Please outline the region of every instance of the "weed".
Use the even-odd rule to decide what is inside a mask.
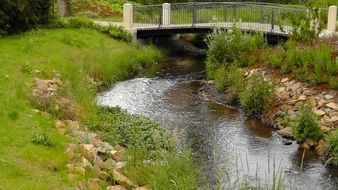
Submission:
[[[268,104],[271,99],[273,98],[274,86],[270,81],[266,81],[262,75],[260,74],[252,74],[249,78],[247,82],[246,87],[240,94],[240,104],[249,115],[258,115],[268,108],[268,106],[273,106]]]
[[[32,141],[34,144],[38,145],[42,145],[48,147],[53,147],[54,145],[54,143],[50,138],[49,134],[45,133],[47,132],[43,132],[41,133],[37,133],[33,136]]]
[[[292,127],[293,134],[295,139],[299,142],[304,142],[306,138],[309,138],[315,140],[315,141],[319,140],[322,136],[322,132],[318,123],[318,120],[315,114],[311,111],[311,107],[308,105],[303,105],[299,112],[298,116],[295,122]]]
[[[336,165],[338,165],[338,130],[336,130],[331,133],[330,134],[327,138],[327,145],[326,149],[330,156],[333,157],[332,162],[333,163]]]

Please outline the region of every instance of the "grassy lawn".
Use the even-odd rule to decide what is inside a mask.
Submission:
[[[97,92],[96,87],[87,82],[88,76],[109,83],[127,78],[135,74],[142,64],[151,62],[160,57],[160,52],[152,48],[138,47],[114,40],[98,32],[85,29],[63,29],[47,30],[32,31],[26,34],[0,38],[0,118],[0,189],[65,189],[76,184],[85,177],[77,176],[70,182],[67,177],[67,171],[65,165],[70,159],[63,153],[71,139],[65,135],[59,134],[54,127],[55,114],[51,115],[46,112],[37,112],[31,102],[29,96],[34,78],[51,79],[58,76],[66,84],[61,94],[75,100],[79,113],[79,120],[88,123],[93,123],[96,117],[95,96]],[[54,146],[48,147],[31,143],[35,134],[47,133]]]

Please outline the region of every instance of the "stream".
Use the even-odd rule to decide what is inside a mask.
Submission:
[[[281,138],[269,127],[257,120],[247,118],[240,110],[222,105],[214,101],[203,98],[203,93],[201,89],[205,84],[201,82],[205,77],[204,66],[205,56],[185,55],[183,56],[172,56],[163,63],[163,67],[157,72],[155,77],[147,78],[136,78],[114,84],[109,90],[101,93],[97,98],[99,105],[113,107],[118,106],[132,114],[140,114],[160,122],[165,128],[177,132],[180,138],[180,145],[190,148],[194,158],[205,180],[205,186],[201,189],[215,189],[219,186],[224,186],[224,189],[237,189],[239,183],[246,182],[255,187],[271,186],[274,180],[273,176],[284,175],[283,179],[286,189],[301,189],[312,190],[323,189],[327,190],[338,189],[338,172],[336,168],[325,167],[317,154],[313,152],[306,152],[302,166],[302,156],[303,152],[295,141],[290,145],[284,145]]]

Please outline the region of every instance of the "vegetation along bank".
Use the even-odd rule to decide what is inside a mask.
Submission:
[[[275,46],[269,46],[264,43],[264,37],[260,34],[245,34],[236,29],[228,32],[217,32],[208,36],[207,41],[209,49],[207,56],[207,70],[208,78],[212,80],[207,84],[215,84],[218,91],[226,94],[225,103],[232,105],[239,105],[249,116],[258,117],[278,130],[277,133],[284,137],[295,139],[306,150],[314,150],[330,163],[336,164],[338,142],[337,138],[338,130],[338,98],[337,94],[338,72],[338,50],[337,46],[338,38],[334,36],[326,39],[318,39],[315,34],[311,37],[294,33],[288,41]],[[287,144],[291,141],[283,141]]]

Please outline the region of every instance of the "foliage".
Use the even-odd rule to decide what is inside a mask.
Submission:
[[[329,85],[332,89],[337,90],[338,90],[338,77],[337,76],[333,76],[331,77],[330,77],[329,81]]]
[[[192,161],[191,153],[187,151],[184,151],[180,153],[168,152],[158,152],[157,156],[148,162],[146,153],[136,148],[129,151],[129,155],[127,160],[127,164],[125,172],[131,179],[141,186],[147,185],[151,189],[165,190],[170,189],[176,189],[187,190],[198,189],[198,171],[195,165]],[[130,159],[131,158],[138,158],[136,159]]]
[[[249,115],[258,115],[268,108],[269,104],[269,101],[273,98],[274,92],[274,86],[270,81],[266,81],[262,75],[261,74],[257,74],[255,73],[250,76],[246,84],[246,88],[240,93],[240,104]]]
[[[44,29],[21,35],[4,37],[0,39],[0,48],[1,65],[0,76],[1,80],[0,91],[1,105],[0,116],[1,123],[0,130],[3,135],[0,136],[0,143],[7,146],[0,146],[0,184],[3,189],[16,189],[20,188],[31,189],[66,189],[72,186],[76,186],[80,180],[84,180],[83,176],[75,174],[72,181],[67,180],[67,172],[65,166],[69,161],[69,157],[64,154],[67,144],[72,142],[69,137],[60,133],[55,129],[54,124],[58,114],[50,113],[46,110],[38,111],[27,96],[31,92],[31,88],[35,78],[50,79],[57,77],[65,83],[58,92],[61,97],[73,100],[79,120],[86,124],[93,124],[98,123],[98,111],[96,105],[96,94],[101,81],[107,79],[107,84],[128,78],[157,63],[162,57],[160,51],[152,47],[140,47],[114,40],[99,32],[92,30],[62,28],[56,30]],[[39,140],[43,131],[47,131],[48,137],[55,145],[47,148],[33,144],[31,139],[37,134]],[[31,39],[34,35],[34,44],[27,51],[22,47],[26,40]],[[52,162],[60,166],[60,170],[51,173],[48,167]]]
[[[55,145],[54,144],[50,138],[50,136],[45,132],[41,132],[43,133],[38,133],[33,136],[32,141],[34,144],[38,145],[42,145],[47,147],[51,147]]]
[[[327,144],[326,149],[330,156],[333,157],[334,157],[332,161],[335,165],[338,165],[338,131],[336,128],[336,130],[332,132],[328,135],[326,140]]]
[[[118,108],[99,108],[98,117],[99,121],[94,128],[96,130],[103,136],[104,140],[112,144],[119,144],[128,147],[136,147],[141,148],[146,150],[171,149],[169,141],[171,137],[169,133],[165,131],[159,124],[147,118],[137,115],[130,115]]]
[[[0,0],[0,35],[17,33],[26,31],[37,26],[42,25],[47,25],[49,20],[50,14],[51,14],[50,10],[52,2],[51,0]]]
[[[115,39],[127,42],[131,42],[132,38],[129,32],[128,32],[121,27],[110,27],[109,34],[113,39]]]
[[[261,58],[264,64],[271,66],[276,69],[277,69],[281,68],[283,60],[284,60],[284,49],[282,47],[278,46],[277,47],[265,49],[261,56]]]
[[[206,41],[209,49],[207,53],[206,68],[208,75],[208,77],[213,78],[215,72],[218,68],[222,67],[228,68],[234,61],[238,59],[241,54],[251,54],[255,48],[256,49],[264,47],[264,40],[261,34],[252,35],[248,34],[243,34],[239,29],[235,29],[227,32],[221,31],[216,31],[208,36]]]
[[[296,120],[292,127],[293,135],[295,139],[299,142],[303,142],[308,138],[312,139],[316,141],[320,139],[322,136],[322,132],[318,123],[318,119],[315,114],[311,111],[311,106],[307,105],[303,105],[299,112]]]
[[[228,69],[227,69],[223,67],[223,68],[218,69],[215,73],[215,79],[217,90],[221,92],[226,91],[228,98],[228,103],[232,103],[236,102],[240,93],[244,88],[244,79],[242,74],[239,68],[238,69],[235,65]]]

